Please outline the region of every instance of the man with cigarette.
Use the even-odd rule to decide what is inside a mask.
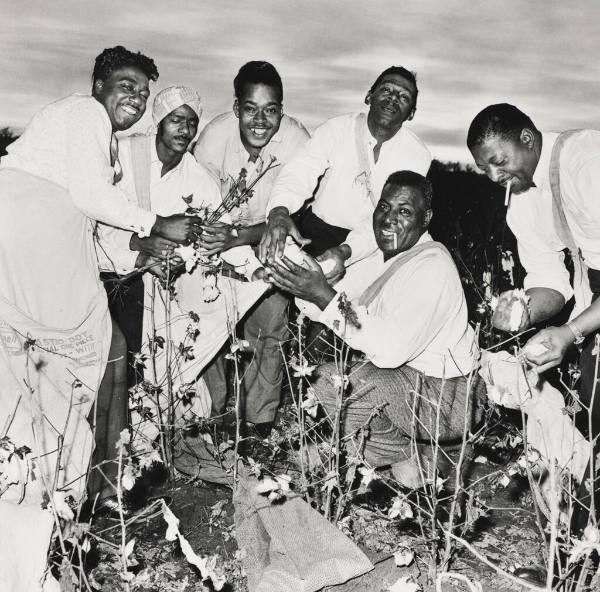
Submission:
[[[400,168],[415,171],[425,176],[431,163],[431,154],[421,140],[404,125],[415,116],[418,90],[415,75],[403,67],[391,66],[379,75],[365,97],[368,113],[353,113],[328,120],[316,130],[313,136],[281,172],[274,187],[268,207],[267,228],[260,245],[259,259],[271,262],[282,253],[288,235],[301,244],[309,242],[305,251],[321,260],[332,259],[337,264],[326,276],[335,281],[342,277],[346,262],[359,260],[376,250],[370,219],[385,181],[390,174]],[[314,201],[305,211],[301,209],[314,195]],[[300,210],[300,215],[294,221],[290,215]]]
[[[476,373],[469,376],[476,366],[477,346],[473,330],[468,323],[466,302],[458,273],[450,254],[440,243],[433,241],[427,230],[431,217],[432,186],[423,176],[412,171],[398,171],[387,178],[372,218],[372,231],[378,250],[349,268],[344,278],[333,287],[315,260],[306,254],[304,265],[297,265],[285,257],[272,263],[266,273],[274,284],[296,296],[298,305],[310,318],[328,326],[352,348],[363,352],[365,360],[349,371],[351,385],[343,402],[342,415],[343,432],[346,436],[369,424],[369,430],[363,454],[366,461],[375,467],[391,464],[396,478],[409,488],[421,485],[419,466],[427,467],[426,459],[417,460],[411,448],[411,437],[416,437],[418,451],[427,454],[431,437],[437,433],[440,443],[460,439],[468,416],[470,428],[480,415],[477,401],[484,388]],[[335,375],[339,373],[334,363],[321,366],[314,388],[324,407],[334,417],[338,392]],[[439,401],[439,424],[436,429],[436,408]],[[379,407],[381,414],[372,413]]]
[[[528,301],[520,322],[509,327],[509,314],[502,314],[513,297],[509,292],[501,295],[498,307],[500,313],[494,315],[494,325],[501,330],[522,331],[550,318],[559,312],[570,298],[575,294],[575,309],[570,321],[561,326],[544,329],[530,339],[524,349],[527,360],[541,372],[560,363],[568,349],[574,344],[583,346],[580,363],[579,399],[584,407],[590,407],[592,436],[597,437],[600,431],[600,390],[594,398],[596,357],[593,353],[595,338],[600,327],[600,302],[596,299],[600,289],[600,132],[588,129],[551,133],[539,131],[530,118],[516,107],[508,104],[497,104],[486,107],[474,118],[469,129],[467,143],[477,165],[493,181],[507,187],[512,196],[507,213],[507,223],[517,238],[520,259],[527,272],[524,284]],[[575,270],[572,289],[562,253],[566,247],[571,253]],[[588,433],[588,413],[585,409],[577,417],[580,429]],[[578,529],[586,526],[587,513],[575,512]],[[584,493],[580,500],[589,506],[589,496]]]

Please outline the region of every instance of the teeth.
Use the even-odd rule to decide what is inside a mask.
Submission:
[[[382,230],[381,233],[382,234],[386,236],[392,236],[397,233],[392,231],[388,231]]]
[[[122,109],[126,112],[131,115],[137,115],[137,109],[134,108],[130,106],[122,106]]]
[[[266,135],[267,131],[268,130],[264,129],[251,128],[251,131],[256,135],[260,137]]]

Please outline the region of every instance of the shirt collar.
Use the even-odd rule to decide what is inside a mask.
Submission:
[[[546,132],[547,133],[542,132],[542,148],[539,160],[533,175],[533,181],[536,187],[540,187],[545,183],[548,178],[552,151],[558,137],[558,133]]]
[[[151,165],[158,166],[160,167],[160,170],[162,170],[162,164],[157,153],[156,144],[156,133],[151,136],[150,156],[151,160]],[[164,176],[163,178],[180,169],[183,167],[184,160],[188,157],[189,152],[186,151],[179,163]]]
[[[433,241],[431,235],[426,230],[421,236],[415,245],[406,251],[402,251],[384,263],[388,264],[392,262],[401,255],[408,252],[418,246],[425,243]],[[383,254],[384,253],[380,252],[380,257],[383,262]]]
[[[363,132],[368,144],[370,147],[374,147],[377,143],[377,141],[372,135],[368,126],[368,112],[363,112],[365,116],[363,119]],[[404,123],[397,132],[390,138],[383,143],[393,142],[397,139],[399,139],[404,129]]]
[[[150,151],[151,163],[155,163],[160,162],[157,152],[156,145],[156,138],[157,138],[156,134],[151,135],[150,146]]]

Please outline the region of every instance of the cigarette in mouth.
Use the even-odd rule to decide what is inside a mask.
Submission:
[[[397,250],[398,246],[398,237],[397,233],[394,233],[393,238],[394,246],[394,250]]]
[[[505,207],[508,207],[510,201],[511,181],[508,181],[506,185],[505,199],[504,203]]]

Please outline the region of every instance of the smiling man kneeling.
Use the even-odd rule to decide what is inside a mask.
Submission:
[[[433,440],[445,443],[461,440],[467,416],[469,430],[481,416],[480,398],[485,389],[475,370],[478,352],[474,332],[468,323],[466,302],[457,270],[450,255],[443,245],[432,240],[427,230],[431,217],[432,186],[428,180],[413,171],[398,171],[388,177],[373,215],[373,230],[379,251],[349,267],[347,274],[335,287],[330,285],[316,262],[305,254],[305,266],[298,266],[285,257],[270,268],[272,282],[296,296],[298,305],[310,318],[328,326],[352,348],[363,353],[365,357],[347,373],[350,379],[342,404],[342,433],[347,436],[368,424],[369,428],[362,455],[371,466],[378,467],[391,464],[396,479],[408,487],[422,486],[421,464],[426,476]],[[324,407],[334,417],[338,389],[332,376],[339,373],[334,363],[321,366],[314,388]],[[348,315],[347,298],[355,314]],[[417,464],[417,452],[422,455]]]

